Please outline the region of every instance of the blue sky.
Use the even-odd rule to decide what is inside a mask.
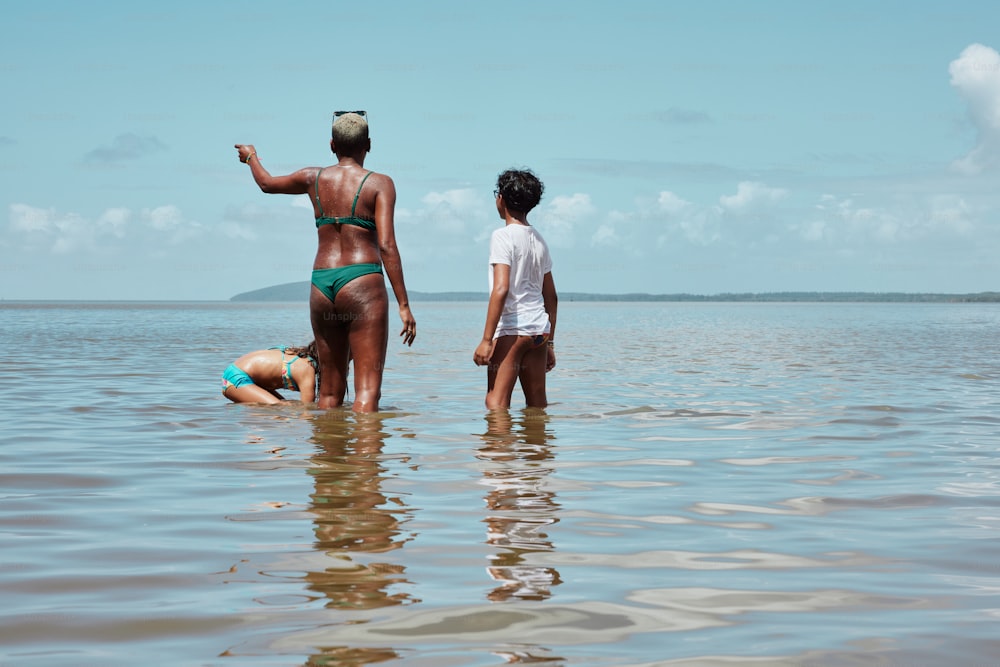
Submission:
[[[549,239],[559,291],[679,293],[802,291],[976,292],[1000,289],[1000,36],[1000,3],[844,2],[419,2],[260,2],[86,3],[38,1],[5,8],[0,47],[0,177],[0,299],[227,299],[238,292],[308,279],[316,243],[311,211],[303,198],[261,194],[236,156],[233,143],[253,143],[272,174],[331,162],[327,141],[332,110],[366,108],[374,147],[365,166],[393,176],[398,189],[397,232],[409,289],[419,291],[486,290],[488,235],[498,224],[491,193],[497,173],[510,166],[530,166],[547,185],[543,202],[529,218]]]

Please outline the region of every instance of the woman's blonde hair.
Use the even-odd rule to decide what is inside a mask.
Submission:
[[[348,113],[338,116],[335,120],[332,127],[332,137],[335,151],[339,154],[348,154],[367,149],[367,142],[369,138],[367,120],[359,114],[353,113]]]

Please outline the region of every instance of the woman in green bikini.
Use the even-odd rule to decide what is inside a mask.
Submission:
[[[389,279],[398,303],[404,344],[412,345],[417,327],[409,305],[394,229],[395,187],[391,177],[364,169],[364,160],[371,146],[365,112],[335,112],[330,145],[338,163],[329,167],[307,167],[283,176],[272,176],[262,165],[253,144],[236,144],[240,161],[248,164],[256,183],[264,193],[311,195],[318,234],[318,248],[313,267],[310,311],[321,371],[318,406],[326,409],[342,405],[347,387],[349,357],[353,355],[355,398],[352,409],[361,412],[378,411],[388,334],[388,299],[383,274]]]

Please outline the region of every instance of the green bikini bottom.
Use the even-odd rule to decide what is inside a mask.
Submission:
[[[311,281],[313,285],[329,298],[331,302],[334,302],[337,294],[343,287],[356,278],[370,274],[382,274],[382,266],[377,263],[361,263],[341,267],[313,269]]]

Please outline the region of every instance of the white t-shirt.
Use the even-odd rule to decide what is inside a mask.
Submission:
[[[509,291],[494,338],[506,335],[535,335],[549,332],[550,324],[542,296],[543,276],[552,271],[552,263],[548,248],[542,236],[534,227],[512,223],[494,231],[491,237],[489,263],[489,290],[493,290],[493,264],[504,264],[510,266]]]

